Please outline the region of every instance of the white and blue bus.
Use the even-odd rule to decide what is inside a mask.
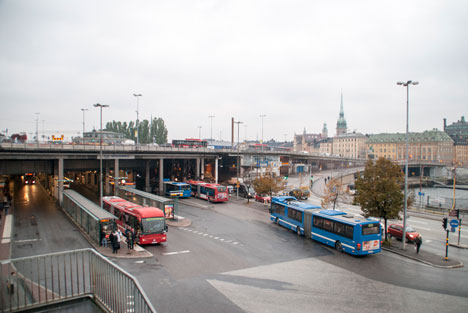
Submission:
[[[311,212],[306,214],[306,229],[305,227],[306,236],[315,240],[335,248],[339,252],[345,252],[354,255],[363,255],[374,254],[380,252],[382,240],[380,222],[374,219],[357,216],[340,211],[334,210],[322,210]]]
[[[304,212],[312,210],[318,210],[322,208],[319,206],[313,205],[306,203],[297,201],[296,197],[288,196],[281,196],[279,197],[273,197],[271,202],[270,213],[270,220],[277,224],[294,231],[299,235],[304,235]]]
[[[187,198],[191,197],[191,187],[189,184],[181,182],[168,181],[164,181],[163,183],[164,187],[164,194],[167,196],[172,197],[176,196],[180,198]]]

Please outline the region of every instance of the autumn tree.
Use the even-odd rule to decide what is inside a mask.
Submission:
[[[374,163],[371,159],[367,163],[364,172],[356,179],[355,184],[356,193],[354,197],[353,204],[360,205],[365,217],[375,217],[384,219],[385,223],[385,240],[387,240],[387,220],[399,218],[399,214],[402,210],[404,206],[404,196],[402,192],[402,186],[404,178],[403,173],[398,165],[393,163],[389,160],[381,157]]]
[[[332,178],[326,183],[324,192],[324,196],[321,202],[322,207],[328,208],[329,207],[333,206],[333,209],[335,209],[337,201],[343,197],[345,193],[343,189],[343,185],[339,179],[334,179]]]
[[[283,189],[284,189],[285,183],[281,177],[274,177],[270,173],[266,173],[265,175],[258,177],[254,180],[253,181],[253,187],[256,193],[259,194],[266,194],[270,196],[271,199],[273,193],[277,193]]]

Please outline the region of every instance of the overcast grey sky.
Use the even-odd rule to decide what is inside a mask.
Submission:
[[[213,138],[230,140],[231,116],[247,125],[240,128],[241,140],[261,138],[261,114],[267,115],[264,119],[264,139],[291,140],[294,133],[319,133],[326,122],[330,135],[334,135],[340,107],[340,91],[344,93],[344,110],[349,129],[364,133],[404,132],[406,119],[406,89],[395,84],[401,80],[418,80],[421,84],[410,89],[410,132],[442,128],[444,116],[451,123],[468,114],[468,1],[417,0],[413,1],[348,1],[200,0],[134,1],[0,0],[0,129],[10,134],[22,131],[33,134],[36,128],[35,113],[39,112],[39,131],[77,135],[82,129],[82,108],[86,108],[86,131],[99,126],[99,111],[92,106],[97,102],[110,105],[103,113],[103,122],[114,120],[127,121],[136,119],[136,100],[133,93],[141,93],[140,118],[162,117],[167,125],[170,139],[197,137],[200,125],[203,138],[210,138],[210,115],[216,116],[213,120]]]

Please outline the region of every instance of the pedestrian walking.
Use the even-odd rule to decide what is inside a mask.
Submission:
[[[419,254],[419,251],[422,244],[422,236],[420,235],[415,239],[416,249],[416,253]]]
[[[114,232],[110,234],[109,237],[112,248],[112,253],[117,253],[117,238],[115,232]]]
[[[120,245],[122,238],[123,235],[119,228],[118,228],[116,233],[117,239],[117,249],[120,249]]]

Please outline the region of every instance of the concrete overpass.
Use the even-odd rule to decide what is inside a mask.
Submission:
[[[102,152],[105,193],[109,194],[111,180],[117,181],[127,175],[124,171],[130,172],[137,171],[135,176],[144,177],[144,189],[151,192],[151,177],[156,180],[160,192],[163,188],[163,179],[167,177],[175,177],[175,173],[183,179],[190,178],[201,179],[208,167],[214,181],[218,182],[220,171],[224,179],[236,176],[236,168],[239,161],[241,178],[245,170],[262,167],[273,164],[279,168],[282,174],[290,174],[300,170],[309,173],[328,169],[359,166],[364,164],[366,160],[313,155],[281,151],[269,151],[225,149],[161,147],[149,145],[130,146],[122,145],[102,145]],[[99,164],[101,147],[92,145],[25,143],[0,143],[0,174],[13,175],[22,175],[27,172],[42,173],[47,176],[46,185],[61,202],[61,194],[58,190],[63,190],[64,173],[86,173],[82,177],[84,183],[92,187],[98,187]]]

